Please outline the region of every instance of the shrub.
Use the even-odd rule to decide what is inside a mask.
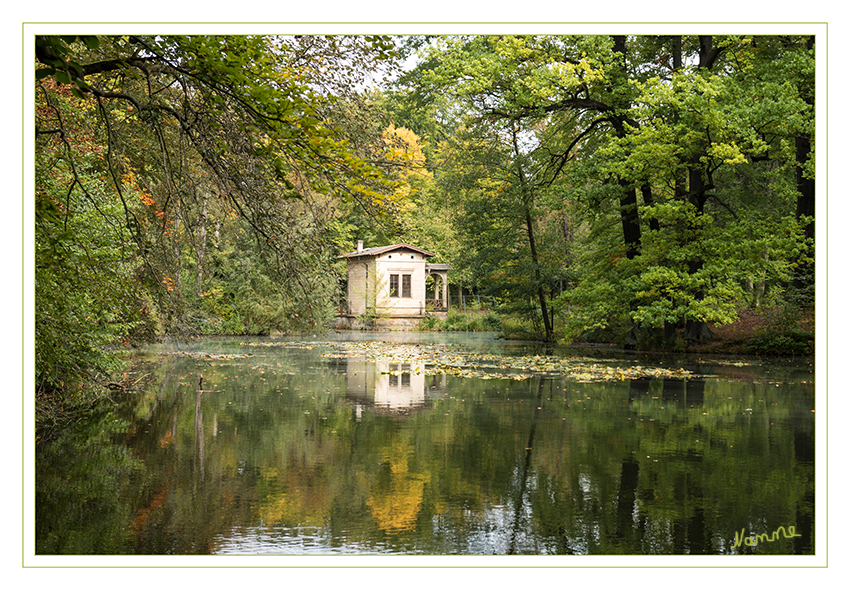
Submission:
[[[544,336],[537,325],[529,319],[510,316],[502,320],[501,336],[506,339],[511,340],[531,340],[536,341],[544,339]]]
[[[811,355],[814,351],[814,331],[804,326],[802,319],[806,314],[798,306],[787,304],[777,310],[768,317],[766,324],[755,332],[754,336],[749,339],[748,346],[752,352],[758,354],[782,356],[787,355]]]
[[[779,356],[790,355],[813,355],[814,347],[813,333],[808,331],[790,329],[792,330],[774,331],[765,330],[757,332],[749,341],[749,347],[754,353]]]
[[[420,331],[460,331],[467,332],[500,331],[502,327],[502,322],[498,315],[493,312],[482,313],[478,312],[461,312],[451,308],[444,320],[432,315],[426,315],[420,322],[419,327]]]

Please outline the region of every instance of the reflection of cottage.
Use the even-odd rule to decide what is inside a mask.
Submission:
[[[445,374],[427,375],[425,363],[418,361],[412,361],[408,363],[367,360],[365,356],[348,357],[340,367],[346,376],[346,389],[347,397],[356,402],[355,415],[359,422],[364,408],[395,415],[404,415],[424,406],[428,397],[438,398],[447,392],[447,379]]]
[[[447,264],[429,264],[426,260],[435,254],[407,244],[401,244],[363,249],[363,242],[359,240],[357,250],[340,256],[348,261],[348,277],[346,315],[350,318],[369,315],[388,325],[414,324],[426,314],[445,315],[448,309],[447,273],[453,268]],[[428,278],[433,279],[433,286],[426,289]]]

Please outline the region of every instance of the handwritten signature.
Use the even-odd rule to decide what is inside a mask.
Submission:
[[[750,536],[745,536],[743,527],[739,533],[735,532],[735,540],[732,547],[736,548],[742,545],[751,546],[755,546],[761,543],[768,542],[772,542],[780,539],[780,532],[782,533],[782,537],[786,538],[801,537],[802,535],[796,533],[795,526],[791,525],[787,529],[783,526],[779,527],[769,535],[767,533],[757,534],[751,533]]]

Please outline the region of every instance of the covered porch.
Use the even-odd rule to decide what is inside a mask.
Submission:
[[[448,271],[454,269],[448,264],[438,264],[426,264],[426,285],[429,278],[433,280],[433,285],[426,289],[425,307],[427,312],[444,313],[448,311],[449,304],[448,291]]]

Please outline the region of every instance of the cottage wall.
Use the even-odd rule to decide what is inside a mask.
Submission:
[[[374,259],[349,259],[348,264],[348,290],[347,297],[349,314],[358,316],[364,314],[367,310],[367,305],[374,305],[374,282],[375,264]]]
[[[424,315],[425,309],[425,271],[426,257],[420,253],[402,249],[378,256],[376,261],[379,287],[379,296],[378,300],[379,314],[387,313],[394,317],[405,316],[417,316]],[[402,287],[402,276],[410,274],[411,288],[410,297],[402,297],[401,291],[398,297],[390,297],[391,275],[399,275],[399,292]]]

